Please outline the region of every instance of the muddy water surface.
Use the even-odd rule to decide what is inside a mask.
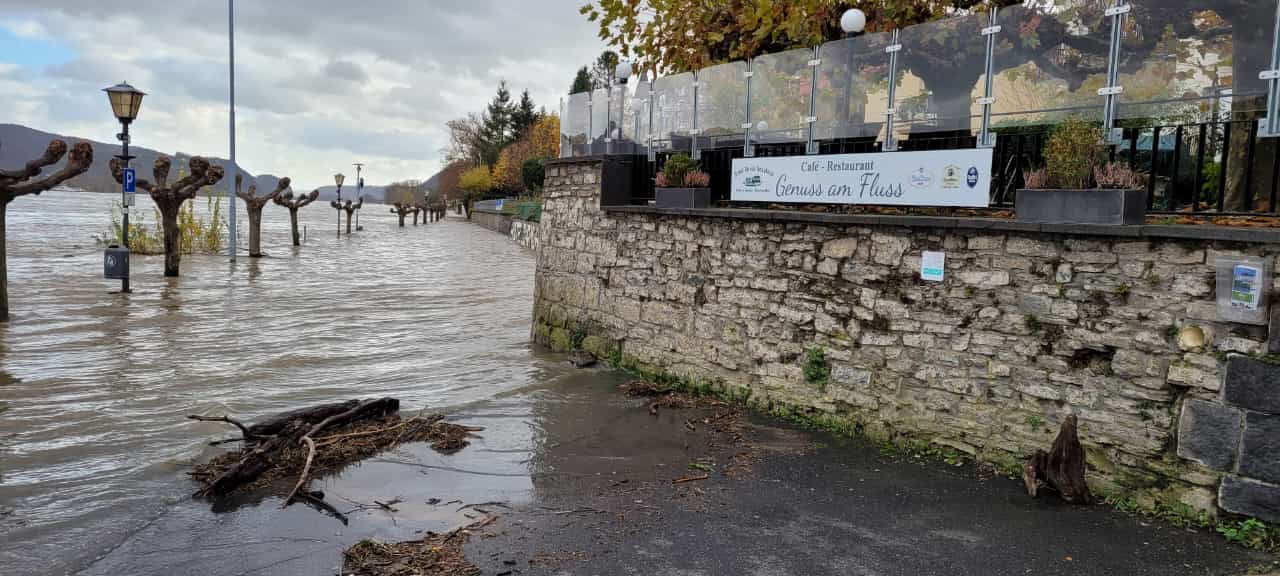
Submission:
[[[533,276],[533,256],[488,230],[457,221],[401,229],[383,206],[368,205],[360,217],[365,231],[337,238],[333,210],[318,201],[300,213],[308,237],[302,249],[289,247],[287,211],[268,205],[263,223],[266,258],[229,263],[225,256],[189,256],[183,258],[181,279],[163,278],[161,257],[138,257],[133,264],[133,295],[112,294],[119,283],[102,279],[101,252],[92,239],[106,228],[112,195],[57,192],[15,201],[7,210],[11,321],[0,327],[0,565],[4,574],[44,574],[76,571],[175,507],[189,506],[187,464],[211,451],[203,443],[224,430],[219,425],[190,423],[183,415],[232,413],[249,418],[302,405],[348,397],[397,396],[406,405],[456,408],[556,380],[567,370],[557,361],[534,354],[528,342]],[[147,224],[154,222],[149,200],[138,198]],[[248,220],[242,209],[239,217],[242,246]]]

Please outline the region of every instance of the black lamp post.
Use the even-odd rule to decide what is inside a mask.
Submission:
[[[338,217],[337,218],[337,234],[339,238],[341,235],[341,217],[342,213],[341,202],[341,191],[345,178],[345,174],[339,173],[334,175],[334,180],[337,187],[337,199],[334,205],[337,210]]]
[[[122,132],[116,136],[122,144],[122,153],[116,156],[123,164],[126,170],[130,168],[130,162],[134,157],[129,154],[130,138],[128,128],[139,112],[141,103],[145,94],[125,82],[105,89],[113,112],[122,126]],[[133,180],[127,179],[122,185],[122,217],[121,240],[125,250],[124,273],[122,279],[122,293],[130,293],[130,289],[128,276],[129,222],[129,208],[133,203]]]

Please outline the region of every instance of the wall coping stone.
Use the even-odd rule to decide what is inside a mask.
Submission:
[[[651,206],[602,206],[604,212],[650,214],[671,216],[723,218],[776,222],[792,222],[837,225],[865,225],[1024,232],[1037,233],[1142,238],[1152,238],[1244,242],[1266,244],[1280,244],[1280,229],[1243,228],[1219,226],[1059,224],[1047,224],[992,218],[951,217],[821,213],[779,210],[732,208],[659,208]],[[587,161],[586,157],[561,160]]]

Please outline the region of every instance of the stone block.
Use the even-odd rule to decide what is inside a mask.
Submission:
[[[1280,416],[1251,412],[1246,415],[1242,449],[1240,453],[1239,474],[1268,482],[1280,483]]]
[[[1275,414],[1280,414],[1280,366],[1271,365],[1252,358],[1237,355],[1228,357],[1224,382],[1224,398],[1227,403],[1254,411]]]
[[[1226,476],[1223,480],[1219,490],[1218,500],[1220,508],[1232,513],[1255,517],[1268,522],[1280,522],[1280,486],[1234,476]]]
[[[1178,429],[1178,455],[1182,458],[1194,461],[1213,469],[1221,471],[1228,471],[1233,469],[1240,440],[1242,414],[1240,410],[1220,404],[1196,399],[1189,399],[1183,404]]]
[[[849,388],[864,388],[869,386],[871,381],[871,372],[848,365],[837,364],[832,367],[831,378],[833,382],[837,383]]]
[[[856,250],[858,245],[858,240],[855,238],[844,238],[826,242],[823,246],[821,253],[823,257],[840,259],[852,256]]]

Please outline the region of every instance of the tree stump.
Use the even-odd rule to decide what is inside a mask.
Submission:
[[[1077,416],[1071,415],[1066,418],[1061,426],[1060,431],[1048,453],[1040,449],[1024,464],[1023,477],[1028,494],[1034,498],[1038,494],[1041,483],[1058,492],[1065,502],[1079,504],[1088,504],[1093,500],[1085,479],[1085,452],[1079,441],[1077,431]]]

